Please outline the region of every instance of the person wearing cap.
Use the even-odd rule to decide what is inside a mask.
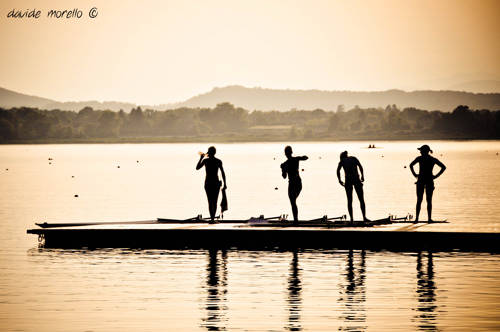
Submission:
[[[354,188],[358,197],[363,217],[363,221],[370,221],[366,216],[366,209],[364,199],[363,185],[364,179],[364,173],[363,168],[359,161],[356,157],[352,156],[348,156],[348,152],[345,151],[340,154],[340,161],[337,168],[337,175],[339,183],[344,187],[346,192],[348,204],[348,209],[351,221],[353,221],[352,194]],[[340,172],[343,167],[344,171],[344,176],[345,182],[342,181]],[[358,172],[358,171],[358,167],[361,173],[361,179]]]
[[[215,217],[217,206],[217,202],[220,189],[222,184],[218,176],[218,172],[220,168],[222,178],[224,182],[223,190],[227,189],[226,182],[226,178],[225,174],[221,160],[215,157],[216,152],[216,148],[214,146],[210,146],[206,154],[200,152],[200,158],[196,166],[196,170],[198,170],[204,166],[205,166],[206,174],[205,182],[204,186],[206,193],[208,201],[211,223],[215,223]]]
[[[434,179],[438,178],[445,170],[446,166],[440,161],[429,154],[433,152],[426,143],[417,149],[420,151],[421,156],[418,156],[410,165],[410,169],[413,175],[417,178],[416,187],[417,198],[416,209],[416,215],[415,222],[418,222],[424,191],[425,189],[426,196],[428,217],[428,221],[432,222],[432,199],[434,188]],[[440,168],[439,172],[435,175],[433,173],[433,169],[434,165],[438,165]],[[419,165],[419,173],[415,173],[414,166],[418,163]]]
[[[286,146],[284,151],[287,158],[287,160],[281,164],[282,176],[285,180],[288,175],[289,184],[288,189],[288,194],[291,204],[294,221],[294,223],[298,223],[298,210],[297,206],[296,201],[302,189],[302,184],[301,179],[299,175],[299,161],[304,161],[309,158],[306,156],[292,156],[293,152],[291,146]]]

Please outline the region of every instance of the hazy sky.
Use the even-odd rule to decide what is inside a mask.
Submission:
[[[180,101],[218,86],[238,84],[251,87],[338,90],[365,90],[443,88],[470,80],[500,79],[500,1],[493,0],[409,1],[396,0],[378,1],[270,1],[227,1],[142,1],[106,0],[78,1],[21,1],[1,0],[0,5],[0,40],[2,46],[0,68],[0,86],[17,91],[59,100],[114,100],[153,104]],[[83,17],[79,19],[46,18],[48,9],[82,9]],[[42,11],[40,19],[7,19],[8,12],[14,8],[23,10],[36,8]],[[92,7],[98,7],[98,16],[92,20],[87,14]]]

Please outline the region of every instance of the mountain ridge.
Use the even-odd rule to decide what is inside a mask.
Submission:
[[[19,107],[34,107],[42,109],[56,109],[78,111],[87,106],[97,109],[106,109],[117,111],[121,109],[127,112],[138,106],[148,109],[161,110],[186,107],[214,107],[219,103],[228,102],[251,111],[255,110],[268,111],[274,110],[283,111],[294,109],[308,110],[321,109],[328,111],[338,110],[339,105],[343,105],[345,109],[349,109],[357,105],[363,108],[372,107],[376,108],[394,104],[401,108],[412,107],[428,110],[452,111],[457,105],[467,105],[472,109],[485,109],[496,110],[500,109],[500,93],[475,93],[462,91],[444,90],[423,90],[407,91],[395,89],[380,91],[346,91],[275,89],[256,87],[250,88],[238,85],[231,85],[223,87],[215,87],[211,91],[194,96],[182,102],[156,105],[139,105],[132,103],[113,101],[89,101],[61,102],[51,99],[28,95],[3,88],[0,88],[0,107],[8,108]]]

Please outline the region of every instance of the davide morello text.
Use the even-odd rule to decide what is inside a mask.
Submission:
[[[31,19],[35,20],[43,18],[56,19],[76,20],[86,18],[91,18],[93,19],[97,17],[99,13],[97,7],[93,7],[89,9],[71,8],[73,9],[48,9],[44,10],[35,8],[23,9],[18,9],[14,8],[7,13],[7,18],[12,19]]]

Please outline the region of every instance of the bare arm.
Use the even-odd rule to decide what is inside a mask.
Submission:
[[[361,176],[361,182],[364,182],[364,171],[362,166],[360,162],[359,161],[358,159],[358,166],[360,170]]]
[[[415,176],[413,177],[418,177],[418,175],[415,171],[414,169],[414,165],[418,162],[417,159],[417,158],[412,162],[410,164],[410,169],[412,173]]]
[[[305,160],[303,161],[308,160],[308,156],[304,156],[306,155],[297,157],[299,160]]]
[[[203,167],[204,163],[204,159],[203,159],[205,155],[201,154],[203,155],[200,155],[200,158],[196,166],[196,170],[198,170]]]
[[[222,161],[221,161],[219,166],[221,171],[222,178],[224,183],[223,189],[227,189],[226,178],[222,163]]]
[[[285,180],[287,175],[286,170],[286,164],[284,163],[282,163],[280,167],[281,167],[282,175],[282,176]]]
[[[435,179],[439,177],[446,169],[446,167],[443,163],[436,159],[436,164],[440,167],[440,171],[435,175],[432,177]]]
[[[339,182],[343,187],[344,185],[344,184],[342,180],[341,181],[341,176],[340,172],[342,167],[341,164],[342,163],[339,163],[337,169],[337,177]]]

